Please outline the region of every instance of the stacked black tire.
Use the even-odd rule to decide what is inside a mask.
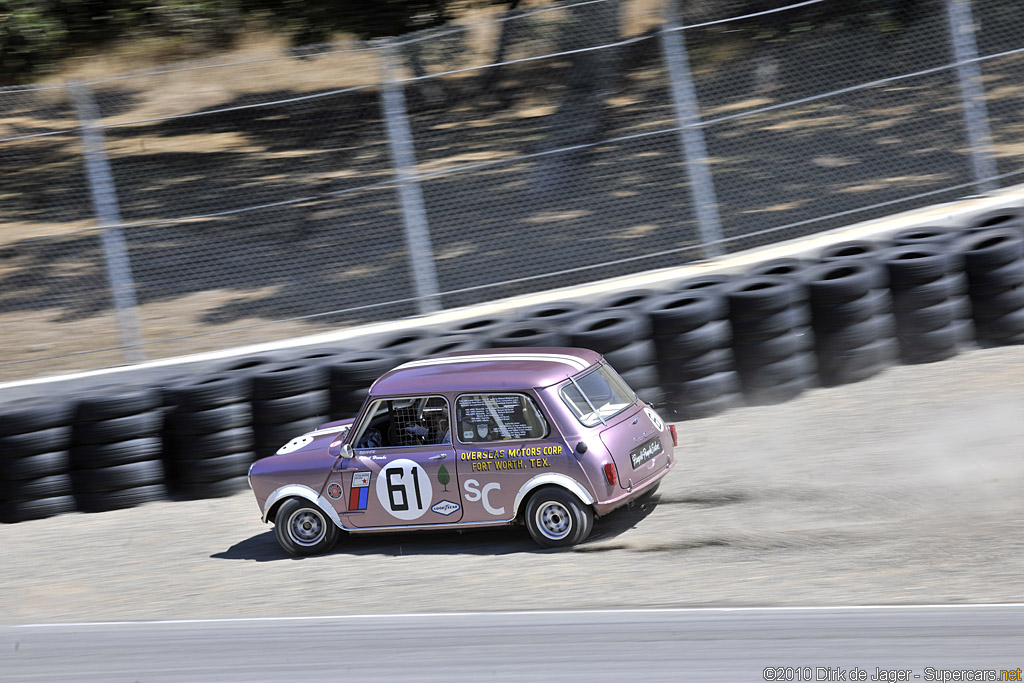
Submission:
[[[150,388],[119,388],[83,398],[77,402],[71,432],[70,464],[74,495],[79,509],[85,512],[98,512],[126,508],[167,497],[161,435],[164,417],[160,392]]]
[[[885,270],[871,259],[826,262],[803,273],[808,291],[819,378],[823,385],[830,386],[859,381],[873,376],[892,363],[896,354],[890,294],[887,288],[888,280]]]
[[[164,437],[164,455],[169,487],[175,495],[186,498],[210,498],[228,495],[243,489],[247,484],[248,467],[254,459],[251,406],[249,400],[249,380],[243,372],[233,372],[184,382],[164,389],[164,401],[167,406]]]
[[[282,446],[295,437],[312,430],[329,420],[330,406],[329,376],[328,365],[320,362],[294,363],[285,362],[268,366],[252,376],[252,418],[255,455],[257,459],[272,455]]]
[[[371,384],[382,375],[401,363],[402,359],[391,353],[379,351],[367,351],[363,352],[353,352],[334,358],[328,367],[330,419],[335,420],[354,418],[365,401]]]
[[[11,523],[44,518],[76,510],[76,505],[72,493],[72,483],[69,475],[70,463],[70,425],[73,413],[71,404],[57,400],[40,400],[0,408],[0,522]]]
[[[963,256],[977,341],[984,345],[1016,344],[1024,342],[1024,238],[1021,231],[1015,228],[1000,228],[975,233],[958,244]]]
[[[514,322],[499,326],[488,332],[487,337],[487,343],[490,348],[549,347],[562,347],[568,343],[568,335],[562,331],[562,326],[543,320],[529,320],[520,322]]]
[[[964,296],[966,280],[962,270],[962,260],[959,254],[940,244],[923,244],[895,247],[886,250],[881,257],[889,278],[896,332],[901,360],[909,364],[933,362],[949,358],[957,354],[961,345],[972,337],[969,302]]]
[[[816,367],[810,309],[805,285],[799,280],[777,276],[751,276],[732,283],[726,289],[729,318],[732,328],[736,368],[748,403],[754,405],[764,405],[784,402],[797,396],[813,383]]]
[[[706,289],[667,294],[653,300],[648,311],[650,317],[657,362],[657,368],[665,398],[664,407],[677,419],[685,420],[713,416],[738,403],[739,384],[734,364],[726,302],[720,293]]]
[[[598,311],[577,318],[568,329],[570,346],[589,349],[602,354],[643,401],[657,405],[661,404],[664,398],[659,387],[659,378],[655,362],[655,350],[650,338],[651,328],[648,316],[639,311],[622,309]]]

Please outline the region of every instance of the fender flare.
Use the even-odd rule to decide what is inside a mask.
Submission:
[[[337,512],[329,502],[310,487],[298,484],[288,484],[277,489],[268,497],[263,510],[263,523],[268,521],[269,513],[278,502],[288,497],[297,497],[305,499],[317,505],[335,524],[340,529],[345,529]]]
[[[534,490],[542,486],[551,485],[562,487],[575,495],[586,505],[592,505],[597,501],[582,484],[568,475],[555,473],[544,473],[536,476],[527,481],[519,490],[515,498],[513,509],[513,517],[517,517],[522,501]]]

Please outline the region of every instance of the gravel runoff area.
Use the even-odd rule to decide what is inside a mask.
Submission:
[[[809,391],[801,399],[777,406],[735,410],[715,418],[680,424],[679,466],[665,479],[655,505],[618,511],[598,522],[591,540],[571,551],[539,551],[523,529],[348,537],[326,556],[296,559],[284,555],[248,492],[219,500],[154,503],[135,509],[91,515],[78,514],[0,527],[0,622],[11,623],[613,607],[1020,602],[1024,595],[1024,347],[975,350],[948,361],[924,366],[898,366],[862,384]]]

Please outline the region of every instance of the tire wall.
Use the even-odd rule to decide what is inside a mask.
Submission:
[[[603,354],[642,398],[678,420],[703,418],[736,406],[781,403],[817,385],[838,385],[870,378],[894,363],[936,362],[972,347],[1024,343],[1024,212],[1014,207],[985,212],[958,226],[918,226],[875,240],[842,242],[815,254],[763,262],[743,272],[713,273],[672,283],[659,290],[631,290],[596,299],[565,300],[519,310],[517,317],[480,317],[443,329],[427,328],[371,339],[361,349],[302,349],[238,358],[197,374],[150,386],[102,386],[58,401],[49,396],[0,406],[0,523],[20,522],[72,511],[101,512],[165,498],[207,498],[244,490],[249,463],[273,452],[295,435],[329,421],[355,416],[375,379],[408,359],[452,351],[569,345],[590,348]]]

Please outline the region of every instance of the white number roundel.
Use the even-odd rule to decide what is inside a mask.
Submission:
[[[406,521],[415,520],[422,516],[431,505],[432,495],[432,485],[428,476],[420,464],[408,459],[398,459],[385,465],[378,476],[376,484],[376,495],[383,508],[396,518]]]

